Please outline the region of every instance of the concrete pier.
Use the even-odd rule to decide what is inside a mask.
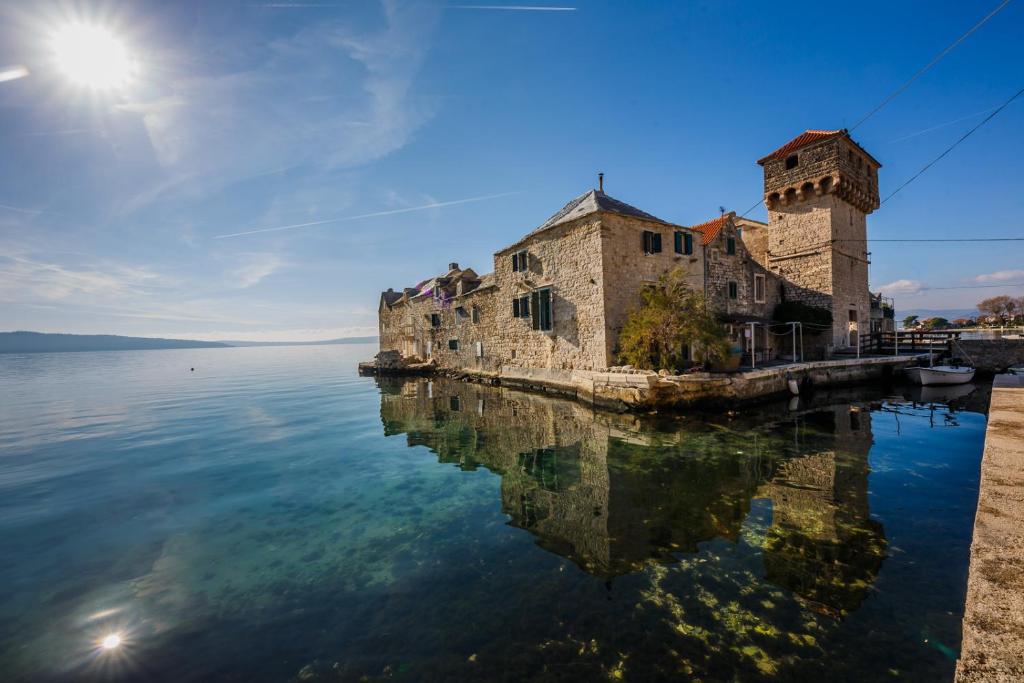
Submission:
[[[1024,680],[1024,375],[997,375],[994,380],[982,464],[979,497],[972,544],[961,656],[957,666],[956,683],[1018,683]]]

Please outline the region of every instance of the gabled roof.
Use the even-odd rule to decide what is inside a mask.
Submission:
[[[613,198],[598,190],[591,190],[573,199],[541,225],[516,242],[496,252],[500,253],[518,245],[536,235],[554,227],[600,211],[630,217],[638,218],[667,225],[673,225],[626,203]]]
[[[707,245],[711,243],[720,233],[729,220],[735,215],[733,211],[718,218],[690,227],[694,231],[699,232],[703,235],[702,244]]]
[[[768,155],[758,160],[757,163],[762,165],[767,161],[774,159],[780,159],[786,157],[792,152],[807,145],[843,135],[847,134],[847,129],[839,129],[837,130],[807,130]]]

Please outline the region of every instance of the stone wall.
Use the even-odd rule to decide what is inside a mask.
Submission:
[[[704,290],[704,254],[700,236],[687,228],[614,215],[605,215],[602,221],[601,237],[605,331],[605,368],[616,363],[618,336],[631,311],[641,306],[641,288],[655,284],[659,277],[678,267],[684,269],[686,282],[696,291]],[[676,254],[674,250],[674,234],[676,230],[693,235],[693,255]],[[643,247],[643,231],[652,231],[661,235],[662,252],[653,254],[646,254]]]
[[[498,307],[499,333],[496,348],[505,365],[544,368],[598,368],[606,366],[604,313],[602,299],[602,214],[593,214],[549,229],[495,254],[495,280],[501,301]],[[528,295],[537,288],[550,287],[552,294],[553,325],[550,331],[533,330],[531,318],[513,318],[513,298]],[[512,254],[524,249],[529,253],[527,272],[513,272],[511,260]]]
[[[1002,339],[992,339],[988,340],[964,340],[957,342],[953,349],[953,355],[957,356],[966,355],[979,371],[986,373],[995,373],[1004,372],[1007,368],[1017,365],[1024,364],[1024,340]]]

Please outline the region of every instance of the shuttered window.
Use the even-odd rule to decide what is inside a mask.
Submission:
[[[550,288],[544,288],[533,292],[531,296],[531,303],[534,312],[533,319],[533,329],[544,331],[548,331],[552,329],[553,322],[552,307],[552,298]]]
[[[736,252],[736,241],[734,237],[729,237],[726,244],[727,248],[726,250],[728,255],[734,255]]]
[[[738,298],[738,284],[734,281],[728,281],[728,294],[729,298],[734,300]]]
[[[762,274],[754,274],[754,299],[755,303],[765,303],[765,292],[766,276]]]
[[[524,250],[512,254],[512,268],[513,272],[526,272],[528,269],[528,251]]]
[[[674,234],[674,247],[675,253],[680,254],[691,255],[693,252],[693,238],[691,234],[681,231],[676,231]]]
[[[513,318],[530,318],[530,298],[527,294],[527,296],[518,297],[513,299]]]
[[[643,231],[643,249],[645,254],[661,253],[662,249],[661,234],[653,231]]]

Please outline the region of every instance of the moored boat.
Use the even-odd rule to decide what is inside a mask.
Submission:
[[[911,381],[924,386],[965,384],[972,380],[976,370],[971,367],[957,367],[946,365],[940,365],[931,367],[912,367],[905,370]]]

